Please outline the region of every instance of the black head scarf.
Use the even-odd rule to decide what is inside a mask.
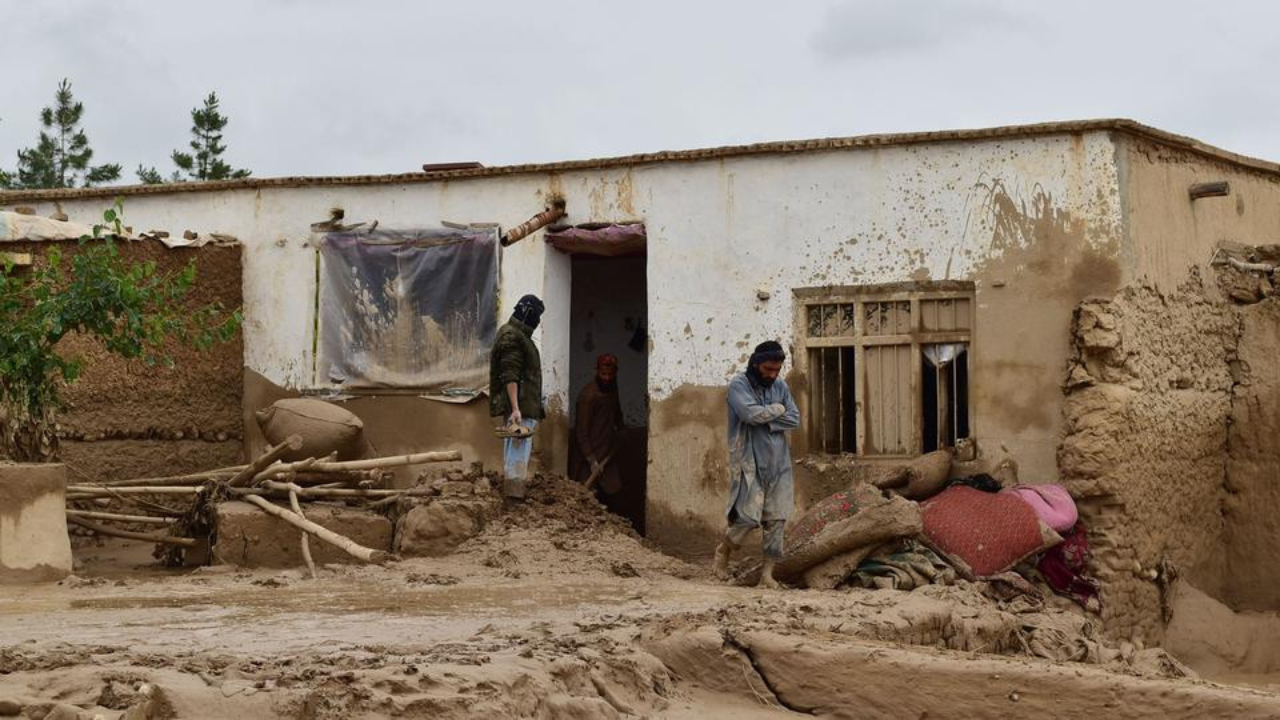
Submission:
[[[517,303],[512,314],[512,318],[528,326],[531,331],[537,327],[545,306],[537,296],[530,294],[525,294]]]
[[[774,383],[775,379],[764,378],[759,371],[759,365],[766,362],[784,362],[786,355],[780,343],[773,341],[767,341],[757,345],[750,358],[748,364],[747,373],[752,382],[761,387],[769,387]]]

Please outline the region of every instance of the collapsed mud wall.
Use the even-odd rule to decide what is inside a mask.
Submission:
[[[1280,593],[1275,589],[1280,578],[1280,375],[1275,368],[1280,355],[1280,301],[1273,297],[1239,308],[1240,333],[1229,437],[1229,454],[1226,466],[1226,496],[1223,511],[1226,528],[1225,576],[1219,599],[1236,610],[1274,611],[1280,608]]]
[[[1109,299],[1088,300],[1077,308],[1072,331],[1073,351],[1065,392],[1065,434],[1057,457],[1062,478],[1078,502],[1095,551],[1096,573],[1102,582],[1103,622],[1110,634],[1159,641],[1163,631],[1162,609],[1170,602],[1167,591],[1174,567],[1199,587],[1219,590],[1224,583],[1221,560],[1225,539],[1226,464],[1233,383],[1232,369],[1238,330],[1234,311],[1194,273],[1179,289],[1166,294],[1147,287],[1128,287]]]
[[[202,350],[173,343],[168,348],[174,367],[151,366],[140,360],[127,361],[109,353],[98,341],[69,335],[60,346],[62,353],[82,359],[85,367],[79,379],[65,390],[66,407],[59,415],[62,460],[67,464],[69,481],[118,479],[178,474],[237,464],[242,456],[241,394],[243,369],[243,341],[239,332],[233,340]],[[121,255],[132,262],[154,262],[159,273],[178,272],[194,259],[197,273],[194,289],[184,301],[185,308],[219,300],[228,310],[241,307],[241,247],[210,247],[170,250],[158,241],[132,241],[119,244]],[[32,254],[39,264],[54,243],[35,243],[6,243],[6,251]],[[75,242],[58,242],[64,256],[71,256],[79,249]]]

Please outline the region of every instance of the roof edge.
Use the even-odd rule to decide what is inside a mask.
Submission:
[[[789,141],[777,141],[733,146],[636,154],[592,159],[500,166],[431,172],[373,175],[331,176],[291,176],[220,181],[57,189],[0,191],[0,204],[9,205],[26,201],[72,200],[84,198],[168,194],[248,189],[399,184],[536,173],[554,173],[636,166],[670,162],[689,162],[745,156],[815,152],[837,150],[1026,137],[1104,131],[1122,132],[1262,173],[1280,176],[1280,164],[1231,152],[1186,136],[1179,135],[1123,118],[1100,119],[1003,126],[989,128],[882,134]]]

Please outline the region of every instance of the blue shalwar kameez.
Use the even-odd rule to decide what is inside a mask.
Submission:
[[[783,528],[794,507],[794,481],[787,432],[799,427],[799,413],[786,382],[779,378],[767,387],[753,382],[746,372],[732,378],[727,394],[729,463],[731,484],[726,515],[729,524],[726,537],[731,546],[738,546],[752,529],[759,527],[763,530],[763,549],[766,559],[777,560],[783,556]]]

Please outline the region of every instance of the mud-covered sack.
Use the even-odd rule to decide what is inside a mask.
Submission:
[[[786,528],[785,557],[774,567],[774,577],[785,582],[796,582],[804,571],[831,558],[859,548],[872,549],[892,539],[917,536],[922,530],[919,508],[916,503],[897,496],[885,497],[872,486],[861,485],[833,494],[814,506],[799,519]],[[741,582],[753,584],[759,579],[759,565],[742,574]]]
[[[940,492],[949,476],[952,462],[952,455],[944,449],[919,456],[909,463],[909,475],[906,487],[901,493],[909,499],[919,501],[933,496]]]
[[[280,400],[254,414],[267,441],[273,445],[279,444],[295,433],[303,438],[303,444],[300,450],[289,452],[281,458],[287,461],[299,460],[311,457],[323,457],[335,452],[340,460],[360,458],[364,446],[362,421],[348,410],[322,400],[306,398]]]
[[[884,502],[883,496],[872,487],[865,485],[857,485],[852,488],[834,493],[811,507],[799,518],[787,523],[785,530],[785,544],[788,549],[800,548],[809,543],[828,525],[855,515],[861,510]]]

